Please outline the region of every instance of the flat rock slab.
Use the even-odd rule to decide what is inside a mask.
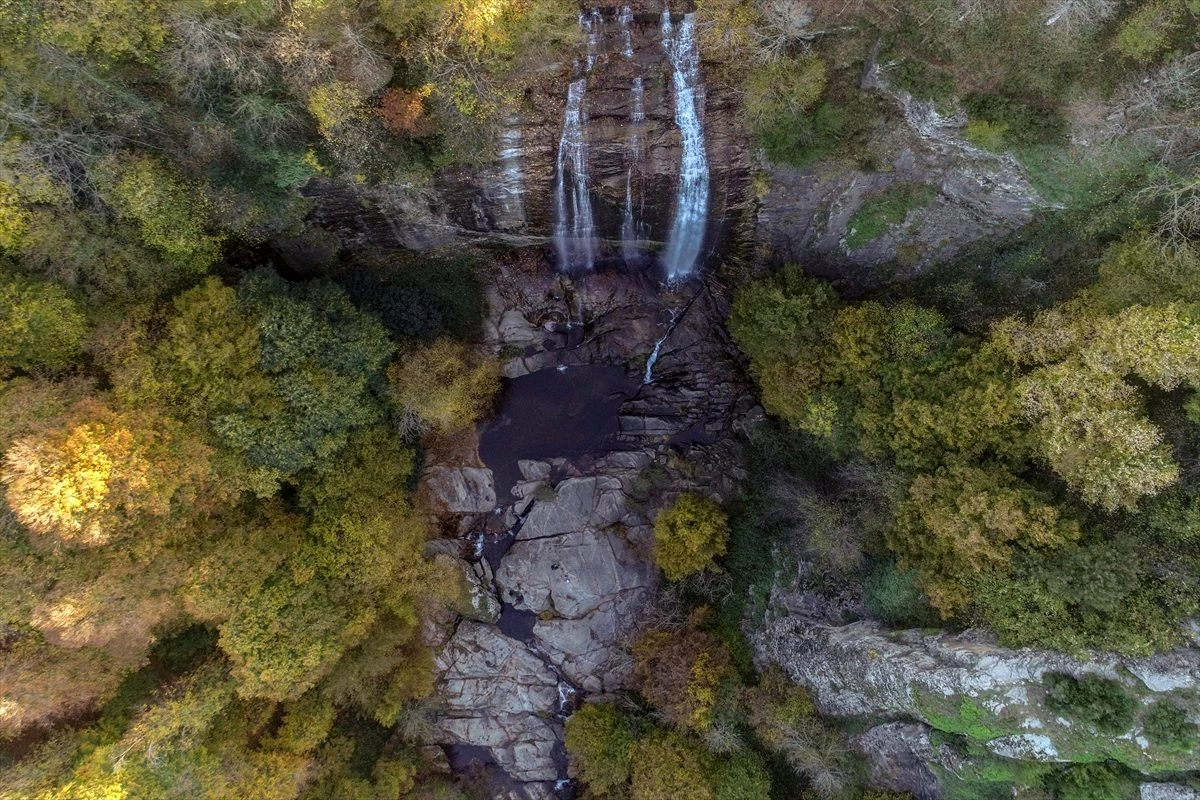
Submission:
[[[582,531],[546,539],[518,540],[506,555],[496,575],[502,601],[539,614],[549,612],[566,619],[580,619],[625,594],[647,590],[655,584],[655,570],[641,560],[630,545],[617,533]]]
[[[487,747],[499,766],[517,781],[553,781],[559,776],[554,750],[561,739],[561,727],[553,718],[559,699],[558,678],[548,666],[519,642],[504,635],[494,626],[464,620],[435,661],[439,674],[439,695],[444,701],[444,712],[435,724],[445,743]]]

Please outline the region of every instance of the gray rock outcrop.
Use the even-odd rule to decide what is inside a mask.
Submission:
[[[440,674],[438,692],[446,707],[436,724],[449,741],[487,747],[500,766],[514,779],[525,782],[552,781],[558,777],[559,769],[554,748],[562,735],[551,720],[559,705],[559,679],[545,663],[518,642],[502,634],[495,627],[467,621],[462,623],[435,662]]]
[[[1194,770],[1200,768],[1200,753],[1179,753],[1152,746],[1141,734],[1140,722],[1121,735],[1113,736],[1098,732],[1082,721],[1068,719],[1046,706],[1043,679],[1047,673],[1094,674],[1116,681],[1143,707],[1166,698],[1189,710],[1193,721],[1200,717],[1194,693],[1200,685],[1200,650],[1183,650],[1149,658],[1127,658],[1096,652],[1083,659],[1052,651],[1003,648],[983,635],[912,631],[884,632],[876,622],[864,621],[840,626],[791,614],[768,619],[751,637],[760,663],[778,663],[794,681],[808,688],[820,712],[833,716],[879,718],[905,717],[983,741],[995,755],[1046,762],[1091,760],[1101,753],[1147,773],[1165,770]]]

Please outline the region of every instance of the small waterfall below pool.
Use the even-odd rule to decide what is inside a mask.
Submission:
[[[676,124],[680,128],[682,149],[681,167],[675,213],[663,259],[668,278],[672,280],[689,275],[694,269],[702,249],[706,227],[709,189],[709,174],[702,118],[703,88],[700,82],[700,60],[695,37],[693,14],[685,14],[677,29],[668,10],[662,12],[663,45],[672,66]]]

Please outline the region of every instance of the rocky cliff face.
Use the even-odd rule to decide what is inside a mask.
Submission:
[[[871,170],[836,161],[825,161],[805,169],[766,164],[770,187],[759,203],[755,234],[758,256],[770,264],[800,263],[813,275],[838,282],[849,290],[870,289],[917,273],[927,266],[950,259],[967,244],[1005,235],[1031,222],[1036,211],[1050,207],[1011,155],[990,153],[965,141],[966,113],[960,110],[945,111],[888,85],[873,57],[864,71],[860,87],[879,96],[892,111],[870,135],[867,146],[878,167]],[[868,243],[850,246],[856,213],[874,197],[894,186],[925,186],[934,191],[928,203],[911,210],[905,218]]]
[[[911,722],[882,724],[859,737],[856,743],[869,760],[877,783],[933,799],[941,795],[936,776],[939,772],[957,773],[963,757],[930,741],[930,729],[967,737],[998,757],[1048,763],[1113,759],[1148,775],[1200,769],[1200,753],[1175,751],[1152,744],[1138,724],[1114,736],[1047,708],[1043,680],[1048,673],[1093,674],[1119,682],[1142,709],[1159,700],[1169,700],[1189,710],[1193,721],[1199,721],[1200,650],[1186,649],[1150,658],[1124,658],[1103,652],[1080,659],[1052,651],[1014,650],[998,646],[984,633],[928,633],[916,630],[888,632],[871,620],[837,626],[826,619],[787,610],[806,603],[780,588],[771,599],[774,611],[751,637],[761,664],[778,663],[794,681],[808,688],[820,712],[830,715],[880,721],[900,718]]]
[[[587,81],[582,111],[583,152],[598,248],[597,266],[654,261],[667,242],[676,209],[682,158],[681,130],[676,120],[676,94],[660,8],[605,2],[581,17],[580,43],[567,59],[532,76],[518,106],[501,122],[493,142],[480,143],[493,157],[482,166],[444,168],[427,187],[385,185],[365,190],[319,180],[306,191],[315,200],[314,222],[337,232],[346,246],[398,246],[421,250],[471,242],[551,246],[556,222],[555,191],[569,86],[575,79]],[[749,197],[750,152],[735,95],[724,86],[702,85],[697,95],[709,170],[708,215],[701,260],[710,264],[748,243],[753,206]],[[627,249],[630,238],[636,240],[635,256]]]

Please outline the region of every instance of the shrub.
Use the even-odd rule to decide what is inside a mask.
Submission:
[[[1143,725],[1146,736],[1153,743],[1173,750],[1186,751],[1193,747],[1197,739],[1197,726],[1190,722],[1185,711],[1172,702],[1162,700],[1152,705],[1143,719]]]
[[[864,604],[872,616],[890,627],[925,627],[939,625],[939,618],[917,586],[917,574],[915,570],[901,571],[889,560],[874,566],[868,573],[863,583]]]
[[[1140,64],[1147,64],[1163,53],[1170,45],[1174,35],[1179,29],[1184,20],[1185,9],[1178,0],[1159,0],[1140,6],[1123,22],[1118,31],[1115,42],[1117,50],[1126,57]]]
[[[768,800],[771,795],[771,778],[759,756],[751,752],[740,753],[717,765],[714,778],[714,800]]]
[[[1043,679],[1047,689],[1046,700],[1047,707],[1072,719],[1092,724],[1101,732],[1116,734],[1126,732],[1133,722],[1137,704],[1118,682],[1088,673],[1077,679],[1069,675],[1061,673],[1050,673]]]
[[[655,535],[654,554],[657,563],[669,580],[676,581],[696,572],[714,568],[714,558],[725,554],[729,535],[728,517],[714,501],[694,494],[684,494],[673,505],[659,513],[654,526]]]
[[[441,338],[428,345],[409,348],[403,352],[387,371],[392,397],[400,412],[402,425],[410,431],[451,431],[471,426],[487,412],[500,388],[498,367],[494,362],[475,355],[466,345],[447,338]]]
[[[808,109],[823,94],[827,81],[826,69],[823,62],[813,54],[800,57],[783,59],[753,70],[747,82],[744,101],[745,114],[751,127],[757,130],[781,118],[792,118]]]
[[[893,184],[873,197],[867,199],[850,219],[844,245],[851,250],[859,248],[875,240],[892,226],[903,222],[911,210],[929,205],[937,197],[933,187],[915,184]]]
[[[1007,144],[1015,147],[1045,144],[1057,144],[1064,141],[1068,130],[1067,122],[1060,112],[1043,104],[1019,97],[995,93],[971,93],[963,100],[970,119],[986,122],[1004,130],[1004,138]]]
[[[632,727],[628,719],[610,704],[587,704],[567,720],[565,730],[565,745],[579,776],[592,794],[601,797],[617,794],[628,783],[631,774],[635,741]]]
[[[949,73],[920,60],[906,59],[897,65],[892,76],[892,84],[919,99],[935,101],[947,100],[953,96],[955,89],[954,77]]]
[[[308,109],[317,122],[321,135],[328,139],[334,138],[338,129],[349,123],[360,121],[365,117],[364,103],[366,98],[361,91],[352,84],[341,81],[335,81],[314,88],[308,97]]]
[[[1003,151],[1007,145],[1005,135],[1008,129],[1008,124],[1003,122],[996,122],[980,119],[973,119],[968,122],[966,130],[966,139],[978,147],[992,151]]]
[[[1055,800],[1127,800],[1133,795],[1136,784],[1118,766],[1105,763],[1072,765],[1046,778],[1046,785],[1052,792]]]

